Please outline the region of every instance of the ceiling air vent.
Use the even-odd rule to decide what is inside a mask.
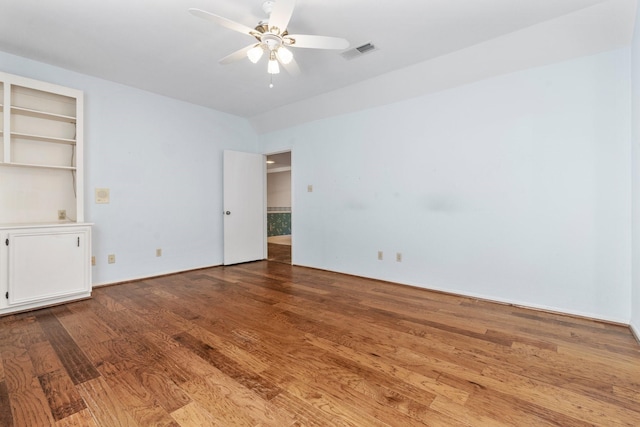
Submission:
[[[375,45],[369,42],[362,45],[348,50],[341,53],[344,59],[350,60],[354,59],[371,52],[378,50]]]

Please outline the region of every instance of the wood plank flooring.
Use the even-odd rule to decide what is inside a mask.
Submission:
[[[288,264],[292,264],[292,249],[291,245],[278,244],[274,243],[268,243],[268,260],[271,261],[284,263]]]
[[[534,311],[366,279],[265,261],[235,266],[213,268],[95,289],[93,299],[0,318],[0,426],[524,426],[640,426],[640,347],[626,327]]]

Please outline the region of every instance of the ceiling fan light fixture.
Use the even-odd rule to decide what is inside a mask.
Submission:
[[[269,61],[268,64],[268,68],[267,70],[269,74],[278,74],[280,71],[278,62],[276,58],[275,52],[272,51],[270,55]]]
[[[255,64],[256,63],[260,60],[264,52],[263,47],[259,44],[252,48],[247,52],[247,56],[251,62]]]
[[[277,50],[277,57],[284,65],[288,65],[293,59],[293,55],[291,51],[285,47],[284,46],[280,46]]]

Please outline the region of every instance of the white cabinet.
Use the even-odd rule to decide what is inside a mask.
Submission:
[[[2,246],[0,250],[0,286],[4,291],[0,303],[0,314],[30,309],[77,299],[89,297],[91,293],[90,270],[90,256],[91,240],[90,225],[58,225],[49,227],[0,228],[0,235],[2,239]]]
[[[84,223],[83,118],[83,91],[0,72],[0,315],[90,296],[91,289],[91,231],[90,224]]]

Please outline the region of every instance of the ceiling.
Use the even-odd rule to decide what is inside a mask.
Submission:
[[[566,16],[579,16],[580,11],[617,4],[627,5],[616,10],[620,16],[608,17],[615,27],[627,26],[623,39],[632,33],[633,19],[628,16],[631,7],[635,11],[636,0],[399,0],[373,5],[370,0],[298,0],[288,28],[290,33],[324,35],[346,38],[353,48],[371,41],[378,50],[351,60],[344,59],[340,52],[309,49],[292,49],[303,74],[294,78],[283,71],[274,77],[274,88],[270,89],[265,59],[254,65],[246,59],[229,65],[218,65],[219,59],[251,43],[255,39],[190,15],[188,8],[199,8],[252,27],[265,17],[261,7],[263,0],[46,0],[0,0],[0,50],[6,52],[211,108],[250,119],[305,100],[438,58],[520,31]],[[596,44],[599,50],[615,47],[620,38],[608,43],[610,27],[580,33],[580,45]]]

